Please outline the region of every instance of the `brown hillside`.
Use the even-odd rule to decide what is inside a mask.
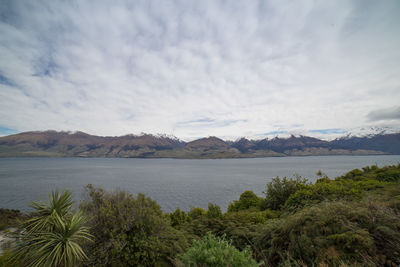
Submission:
[[[208,138],[203,138],[190,142],[185,145],[185,148],[194,149],[228,149],[231,147],[224,141],[216,137],[206,137]]]

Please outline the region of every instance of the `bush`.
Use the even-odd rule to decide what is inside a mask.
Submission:
[[[214,236],[210,232],[201,240],[195,240],[192,245],[184,254],[179,257],[182,262],[185,266],[198,266],[223,267],[230,266],[234,267],[251,266],[259,266],[256,262],[252,257],[251,251],[247,249],[240,251],[233,247],[229,241],[227,241],[223,238],[219,238]]]
[[[385,182],[399,182],[400,180],[400,164],[397,165],[387,166],[380,168],[375,165],[369,166],[362,168],[363,171],[356,169],[353,170],[338,178],[344,179],[361,180],[370,179],[377,180]]]
[[[125,266],[150,266],[169,265],[177,253],[183,252],[188,245],[185,237],[177,230],[171,227],[168,216],[163,214],[159,206],[156,202],[140,193],[135,197],[123,191],[107,192],[101,189],[97,189],[88,184],[87,189],[89,199],[81,203],[81,208],[87,215],[90,219],[90,223],[94,237],[94,243],[88,247],[90,260],[88,265]]]
[[[91,241],[91,236],[88,229],[85,225],[86,219],[81,212],[72,213],[72,205],[71,192],[65,191],[62,193],[55,191],[49,197],[49,203],[42,201],[36,202],[32,202],[31,207],[35,209],[32,214],[32,218],[24,222],[22,226],[23,230],[18,233],[17,238],[16,245],[13,251],[15,254],[15,260],[23,262],[23,266],[77,266],[88,257],[81,247],[83,241]]]
[[[382,182],[362,176],[354,176],[345,174],[346,176],[337,178],[332,180],[326,177],[320,179],[314,184],[307,185],[293,193],[287,200],[285,204],[286,208],[296,207],[297,208],[309,204],[315,204],[327,200],[331,201],[338,200],[354,200],[361,199],[364,193],[371,190],[379,188],[383,188],[386,183]],[[353,170],[351,173],[355,173]]]
[[[349,184],[344,183],[337,181],[333,180],[325,179],[312,185],[306,186],[302,189],[295,192],[288,198],[285,204],[286,207],[301,207],[307,204],[320,202],[326,200],[352,199],[360,197],[361,193],[360,189],[355,187],[353,183]]]
[[[186,223],[191,221],[192,219],[183,211],[182,211],[178,208],[172,213],[170,213],[170,216],[171,226],[176,227],[178,227],[183,225]]]
[[[222,218],[222,213],[221,209],[218,205],[211,203],[208,204],[208,209],[206,213],[207,218],[212,219],[218,219]]]
[[[244,210],[236,212],[230,212],[225,214],[224,217],[224,221],[233,221],[237,223],[238,224],[255,224],[264,223],[269,219],[279,218],[279,211],[273,211],[268,209],[263,211],[258,211]]]
[[[253,242],[255,246],[256,255],[258,259],[264,259],[268,264],[275,266],[290,261],[295,265],[320,266],[339,266],[342,262],[350,265],[371,266],[393,266],[393,264],[400,264],[400,216],[383,204],[365,202],[360,204],[352,202],[337,202],[326,202],[310,207],[276,220],[270,220],[257,228],[254,232]]]
[[[204,209],[200,208],[191,208],[191,209],[188,214],[189,217],[193,220],[201,218],[205,216],[206,215],[206,211]]]
[[[297,176],[296,179],[288,179],[285,177],[281,179],[278,177],[274,178],[271,182],[267,184],[266,189],[264,193],[266,196],[264,206],[273,210],[278,210],[282,208],[289,197],[294,193],[299,190],[303,188],[307,185],[307,180]]]
[[[377,174],[377,178],[379,181],[394,182],[400,182],[400,170],[398,169],[387,169],[389,170],[384,170],[380,172]]]
[[[352,169],[354,170],[350,171],[344,175],[344,178],[351,179],[353,179],[360,176],[364,175],[364,172],[358,169]]]
[[[255,210],[260,210],[262,206],[263,199],[259,197],[253,192],[249,190],[247,190],[241,194],[239,200],[234,201],[234,202],[229,204],[228,208],[228,212],[232,212],[250,209]]]

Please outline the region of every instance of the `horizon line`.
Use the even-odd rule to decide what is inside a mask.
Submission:
[[[344,133],[340,136],[335,138],[331,138],[327,140],[322,138],[311,135],[298,134],[287,131],[280,131],[276,134],[270,134],[266,133],[263,137],[258,138],[254,138],[247,136],[239,136],[235,139],[231,139],[220,137],[213,135],[207,135],[207,136],[191,138],[190,140],[181,138],[177,136],[172,134],[162,133],[150,133],[142,132],[139,134],[129,133],[121,135],[98,135],[92,134],[79,130],[71,131],[73,130],[56,130],[48,129],[46,130],[39,130],[25,131],[6,135],[0,136],[2,138],[21,134],[32,133],[44,133],[49,132],[70,134],[71,135],[80,133],[92,136],[106,138],[116,138],[130,136],[134,137],[151,136],[161,138],[167,138],[174,139],[188,143],[194,141],[209,138],[216,138],[221,140],[225,142],[235,142],[244,139],[251,141],[264,140],[271,140],[276,138],[281,139],[288,139],[292,137],[309,137],[317,139],[326,141],[330,141],[339,139],[347,137],[372,137],[380,135],[400,134],[400,131],[389,133],[382,132],[380,133],[373,133],[361,135],[352,134],[347,132]],[[313,130],[309,130],[310,133],[314,133],[319,131]]]

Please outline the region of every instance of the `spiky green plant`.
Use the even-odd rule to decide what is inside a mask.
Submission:
[[[65,191],[62,193],[55,191],[49,197],[49,204],[43,201],[37,202],[33,202],[31,206],[35,209],[32,219],[27,220],[23,225],[23,230],[20,235],[16,249],[15,254],[18,259],[23,261],[28,266],[77,266],[81,262],[86,259],[86,255],[80,246],[80,242],[84,240],[91,240],[91,236],[88,229],[85,225],[86,220],[82,213],[78,212],[73,215],[71,211],[72,207],[71,192]]]

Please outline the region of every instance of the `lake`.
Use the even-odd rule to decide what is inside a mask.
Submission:
[[[274,177],[292,176],[298,174],[314,182],[317,178],[315,174],[319,169],[333,178],[355,168],[376,164],[380,166],[398,164],[400,160],[400,155],[383,155],[379,156],[320,156],[298,157],[280,157],[241,159],[143,159],[101,158],[4,158],[0,159],[0,208],[19,209],[25,211],[29,210],[27,205],[30,201],[42,199],[46,200],[49,193],[56,189],[71,189],[76,202],[84,197],[84,186],[90,183],[107,189],[117,189],[126,190],[134,194],[141,192],[145,194],[158,202],[164,211],[168,212],[178,208],[188,211],[192,206],[206,208],[209,202],[219,204],[224,211],[230,202],[239,198],[240,194],[246,190],[252,190],[260,196],[265,189],[265,185]]]

